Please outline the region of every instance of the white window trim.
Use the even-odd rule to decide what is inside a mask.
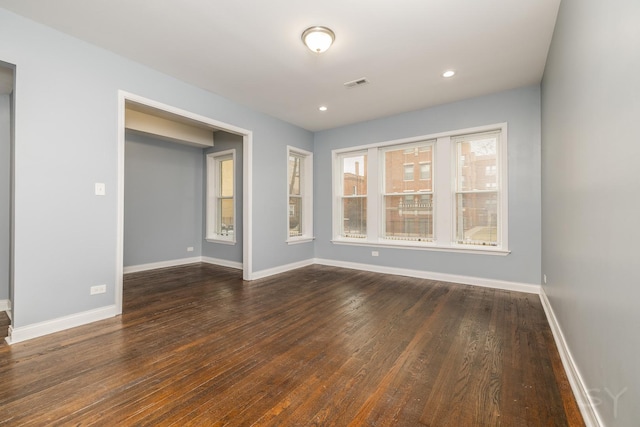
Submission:
[[[236,245],[236,221],[237,223],[236,197],[237,193],[236,188],[236,149],[231,149],[223,151],[208,153],[206,157],[207,172],[207,188],[206,192],[207,196],[206,207],[206,231],[205,238],[206,242]],[[232,225],[234,232],[232,236],[227,236],[219,235],[216,231],[217,211],[218,171],[218,163],[221,158],[231,156],[233,164],[233,216],[234,220]]]
[[[287,172],[288,177],[289,158],[291,154],[301,156],[303,160],[301,180],[302,180],[302,228],[303,234],[300,236],[289,236],[289,217],[287,208],[286,223],[286,243],[290,245],[310,242],[314,240],[313,221],[313,153],[293,146],[287,146],[287,156],[286,158]],[[286,190],[286,206],[289,206],[289,184],[287,181]]]
[[[508,134],[507,123],[498,123],[490,125],[382,142],[332,150],[333,184],[332,188],[333,214],[333,234],[332,243],[346,245],[411,249],[494,255],[508,255],[508,218]],[[380,199],[382,192],[378,157],[379,149],[397,145],[434,140],[432,168],[434,215],[434,242],[396,241],[390,242],[379,237],[384,215],[381,211]],[[497,171],[498,189],[498,210],[500,217],[498,228],[499,239],[498,246],[465,245],[457,243],[455,239],[455,209],[453,204],[455,189],[455,145],[451,141],[452,137],[489,131],[501,131],[501,136],[498,151],[499,174]],[[352,155],[359,152],[366,153],[368,157],[368,189],[376,189],[377,193],[367,195],[367,235],[365,239],[344,237],[340,235],[340,204],[342,179],[341,175],[340,158],[346,154]]]

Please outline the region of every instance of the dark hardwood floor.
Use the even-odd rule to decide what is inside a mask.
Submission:
[[[243,282],[240,271],[203,264],[125,275],[124,315],[14,345],[0,344],[0,425],[93,425],[116,426],[138,425],[327,426],[584,426],[567,380],[538,296],[533,295],[322,266],[312,266],[253,282]]]

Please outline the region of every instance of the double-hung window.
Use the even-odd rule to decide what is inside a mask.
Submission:
[[[437,249],[470,252],[508,253],[507,173],[506,124],[493,125],[358,147],[352,149],[334,150],[333,242],[340,244],[359,244],[426,249]]]
[[[368,157],[366,152],[352,152],[339,157],[338,162],[338,167],[340,179],[339,200],[340,223],[339,227],[341,236],[354,239],[363,239],[367,237],[367,193],[368,189],[367,182],[368,177],[367,172],[368,167],[367,162]]]
[[[206,228],[206,236],[207,240],[235,243],[235,175],[235,150],[229,150],[221,152],[216,152],[207,154],[207,205]]]
[[[312,153],[306,151],[298,148],[288,147],[287,152],[288,171],[287,175],[288,201],[288,232],[287,243],[298,243],[308,241],[313,239],[313,207],[312,203],[313,199],[313,185],[312,181],[313,175],[312,167],[313,163]]]
[[[455,243],[466,245],[478,245],[499,246],[499,227],[500,175],[497,174],[498,166],[498,153],[500,142],[500,132],[491,132],[459,136],[451,139],[455,147],[456,157],[455,226]]]
[[[381,238],[389,240],[404,241],[433,241],[433,189],[430,168],[423,167],[432,163],[433,141],[427,141],[414,144],[395,146],[381,149],[382,158],[383,188],[382,196],[383,216]],[[420,170],[419,175],[413,174],[414,170]],[[409,175],[406,170],[412,171]]]

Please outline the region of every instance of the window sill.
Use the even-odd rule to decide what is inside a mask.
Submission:
[[[316,237],[303,236],[301,237],[296,237],[287,239],[286,242],[288,245],[292,245],[305,243],[312,242],[315,238]]]
[[[426,243],[410,242],[396,242],[392,243],[380,240],[376,241],[371,241],[363,239],[333,239],[330,241],[334,244],[343,245],[360,246],[377,247],[398,249],[419,250],[474,254],[493,255],[504,256],[509,255],[512,251],[496,247],[455,245],[457,246],[439,246],[431,242]]]
[[[206,238],[205,240],[209,243],[213,243],[229,245],[235,245],[236,243],[236,241],[227,239],[218,238],[212,237],[214,238]]]

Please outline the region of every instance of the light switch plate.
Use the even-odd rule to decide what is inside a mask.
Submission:
[[[106,195],[106,187],[104,183],[95,183],[95,195],[99,196],[103,196]]]

